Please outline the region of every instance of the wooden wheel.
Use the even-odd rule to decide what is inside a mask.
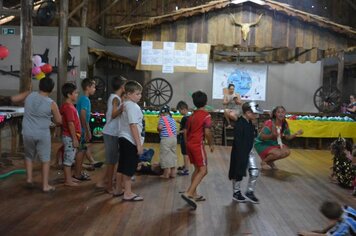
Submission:
[[[316,91],[314,95],[314,104],[317,109],[321,112],[326,113],[336,112],[340,109],[341,103],[341,93],[336,87],[330,86],[323,86],[316,90]]]
[[[172,98],[173,94],[173,90],[172,87],[168,81],[162,78],[155,78],[148,82],[144,87],[144,91],[145,101],[147,106],[155,106],[160,107],[169,103]]]

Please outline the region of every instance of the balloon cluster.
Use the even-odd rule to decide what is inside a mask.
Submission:
[[[42,59],[41,56],[37,55],[36,55],[32,57],[32,59],[34,66],[32,69],[32,75],[36,78],[34,79],[40,80],[46,77],[46,73],[47,74],[52,72],[52,67],[50,64],[42,63]]]
[[[9,55],[9,51],[8,48],[0,44],[0,59],[2,60],[8,56]]]

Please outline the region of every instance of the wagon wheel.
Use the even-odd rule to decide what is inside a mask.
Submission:
[[[151,80],[145,85],[144,90],[145,100],[147,105],[150,106],[157,106],[159,107],[168,104],[172,98],[173,94],[173,90],[172,87],[168,81],[162,78],[156,78]]]
[[[341,103],[341,93],[337,88],[332,86],[326,87],[327,86],[323,86],[316,90],[314,94],[314,104],[317,109],[321,112],[326,113],[336,112],[340,109]]]
[[[96,86],[96,90],[94,94],[89,97],[92,99],[99,99],[99,98],[103,99],[105,95],[106,90],[106,86],[105,82],[102,78],[98,76],[94,76],[93,79],[95,82]]]

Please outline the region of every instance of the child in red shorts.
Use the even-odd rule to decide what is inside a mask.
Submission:
[[[203,196],[199,196],[196,190],[198,186],[207,173],[207,156],[205,151],[204,142],[205,137],[212,153],[214,149],[212,141],[211,126],[211,116],[204,108],[207,103],[207,95],[201,91],[196,91],[192,96],[194,105],[198,108],[194,112],[188,119],[185,132],[185,137],[187,153],[189,157],[192,164],[194,165],[195,169],[192,175],[191,184],[188,189],[181,197],[195,210],[197,206],[195,201],[201,201],[205,200]]]

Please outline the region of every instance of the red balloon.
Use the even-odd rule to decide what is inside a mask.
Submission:
[[[9,51],[7,47],[0,45],[0,59],[4,59],[5,58],[9,55]]]
[[[42,66],[41,67],[42,73],[43,71],[46,75],[47,74],[52,72],[52,66],[49,64],[45,64]]]

